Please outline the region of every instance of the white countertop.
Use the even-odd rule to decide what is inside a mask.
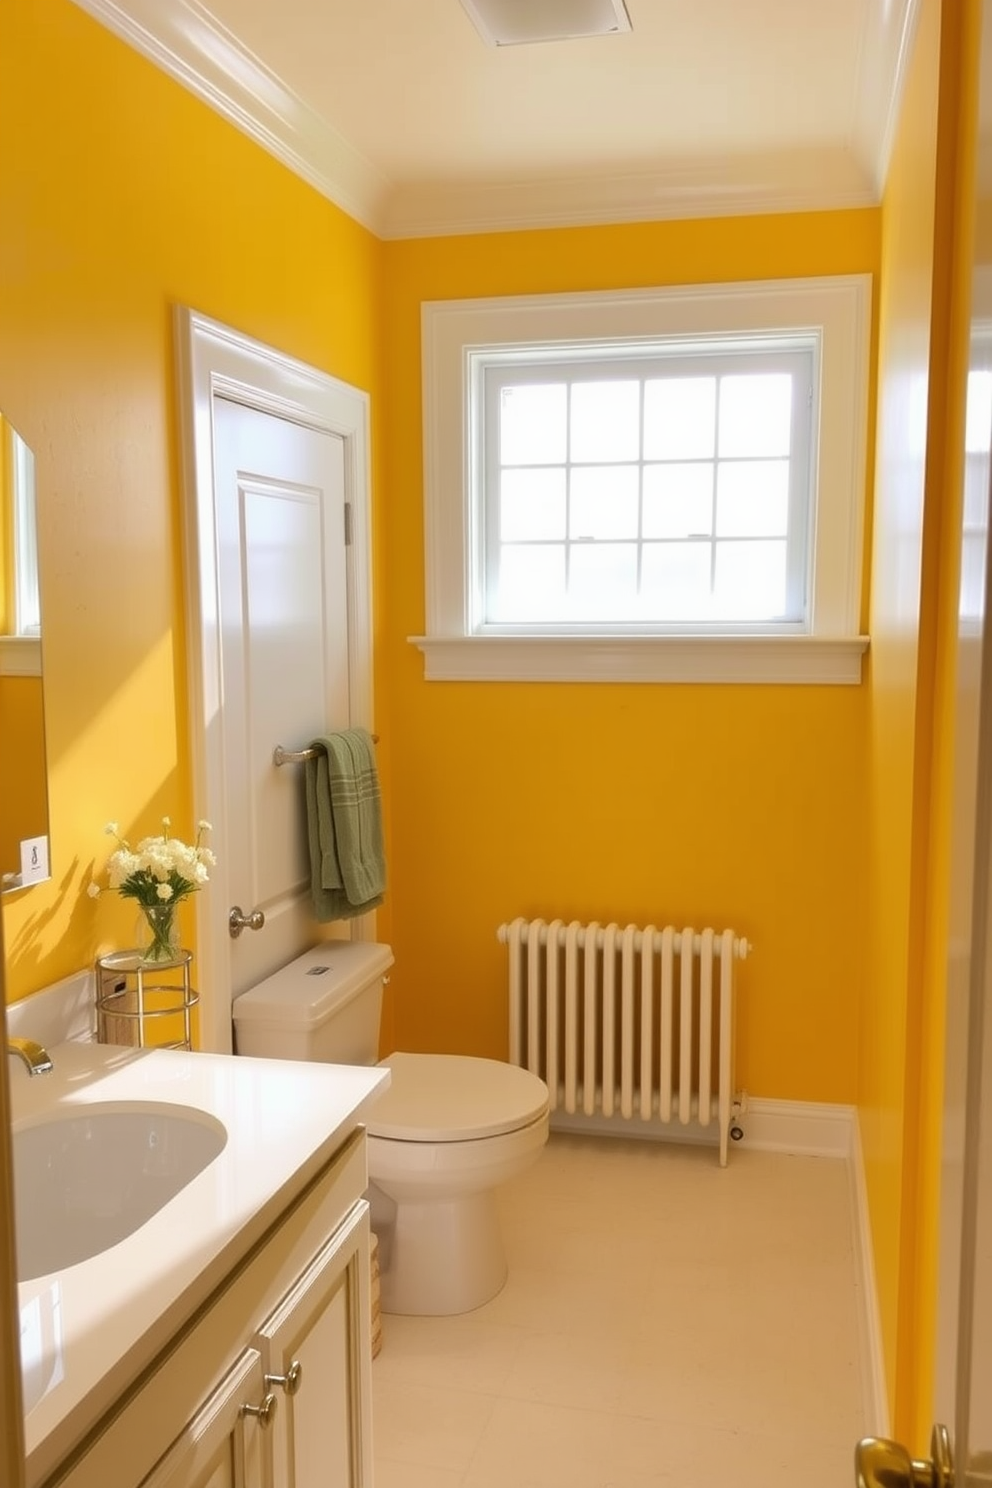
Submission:
[[[81,1111],[90,1103],[141,1101],[192,1107],[214,1115],[227,1128],[227,1145],[209,1165],[133,1235],[91,1259],[19,1285],[28,1483],[36,1481],[51,1465],[110,1404],[99,1387],[113,1365],[130,1353],[137,1367],[161,1347],[160,1319],[188,1302],[190,1312],[199,1305],[222,1257],[225,1271],[332,1156],[389,1079],[388,1070],[170,1051],[141,1051],[94,1044],[67,1043],[50,1050],[55,1072],[32,1078],[14,1061],[10,1062],[13,1127],[32,1124],[49,1111]]]

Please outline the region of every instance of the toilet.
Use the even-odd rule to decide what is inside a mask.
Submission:
[[[495,1198],[496,1188],[533,1165],[548,1139],[549,1090],[535,1074],[499,1061],[471,1056],[398,1052],[377,1061],[383,980],[394,959],[390,947],[370,942],[324,941],[234,1000],[235,1052],[245,1055],[389,1067],[391,1084],[368,1111],[367,1140],[372,1226],[379,1238],[382,1310],[386,1312],[423,1315],[457,1314],[477,1308],[496,1295],[506,1279],[507,1267]]]

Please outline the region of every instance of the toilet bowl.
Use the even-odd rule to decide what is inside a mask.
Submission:
[[[507,1272],[494,1190],[535,1162],[548,1138],[548,1093],[545,1084],[526,1071],[492,1060],[464,1056],[397,1053],[380,1062],[392,1071],[391,1085],[368,1114],[369,1173],[373,1183],[372,1220],[386,1261],[381,1284],[385,1311],[437,1315],[468,1311],[491,1299],[503,1286]]]
[[[392,1081],[367,1114],[367,1141],[372,1225],[380,1240],[381,1300],[384,1312],[433,1315],[467,1312],[489,1301],[504,1284],[507,1268],[495,1198],[496,1189],[536,1161],[548,1137],[548,1090],[538,1076],[499,1061],[461,1055],[396,1052],[380,1062],[376,1060],[384,974],[393,961],[391,948],[373,942],[323,942],[234,1000],[235,1050],[240,1054],[352,1064],[381,1064],[390,1069]]]

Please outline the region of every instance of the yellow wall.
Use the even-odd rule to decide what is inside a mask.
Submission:
[[[20,867],[20,841],[43,834],[47,820],[46,797],[43,685],[40,676],[0,676],[0,782],[17,782],[16,790],[6,785],[0,790],[0,872],[18,872]]]
[[[855,1025],[865,970],[857,952],[864,930],[866,688],[424,683],[422,656],[406,640],[424,629],[419,315],[424,299],[643,286],[698,281],[877,271],[879,214],[866,212],[700,221],[400,242],[385,245],[386,415],[390,436],[384,456],[382,655],[388,679],[389,730],[394,734],[392,851],[396,1040],[399,1045],[501,1055],[506,1049],[505,953],[495,940],[497,926],[517,914],[734,926],[758,947],[741,972],[740,1072],[745,1086],[756,1095],[843,1102],[855,1099]]]
[[[859,1019],[859,1106],[873,1227],[879,1295],[890,1393],[895,1383],[906,1076],[907,991],[911,965],[911,895],[914,769],[916,762],[921,573],[934,239],[934,198],[940,7],[932,2],[923,8],[883,205],[882,258],[878,377],[879,397],[873,531],[874,562],[871,598],[871,902],[873,906],[870,971]]]
[[[923,4],[883,206],[871,633],[870,863],[871,967],[860,1011],[858,1096],[890,1399],[896,1434],[922,1450],[928,1438],[932,1386],[937,1192],[940,1153],[942,1029],[946,979],[948,857],[954,758],[954,671],[960,538],[960,501],[975,106],[975,6],[943,7],[931,0]]]
[[[377,299],[380,247],[374,238],[67,0],[5,0],[0,69],[0,406],[37,456],[51,814],[53,882],[4,899],[9,1000],[92,963],[94,954],[133,929],[133,912],[111,895],[94,904],[84,893],[92,863],[106,856],[103,822],[117,818],[126,832],[156,830],[164,812],[178,825],[190,818],[172,304],[183,302],[370,391],[379,407]]]

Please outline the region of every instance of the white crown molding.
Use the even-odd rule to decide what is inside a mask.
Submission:
[[[899,0],[881,38],[872,31],[865,39],[859,73],[858,122],[851,149],[805,150],[674,162],[663,169],[500,183],[426,182],[397,186],[211,16],[198,0],[73,0],[80,7],[215,110],[318,191],[383,240],[629,222],[860,208],[878,205],[894,118],[893,77],[901,76],[919,0]],[[882,119],[889,138],[878,144]]]
[[[921,7],[920,0],[888,0],[887,4],[875,4],[869,7],[859,61],[854,116],[852,148],[871,178],[876,200],[881,200],[888,171],[907,72]]]
[[[390,194],[380,236],[391,239],[620,223],[876,207],[879,197],[873,178],[849,150],[803,150],[674,162],[659,170],[504,183],[464,182],[399,186]]]
[[[358,222],[375,232],[379,229],[391,184],[387,177],[301,99],[194,0],[88,0],[74,0],[77,5],[201,99]]]

